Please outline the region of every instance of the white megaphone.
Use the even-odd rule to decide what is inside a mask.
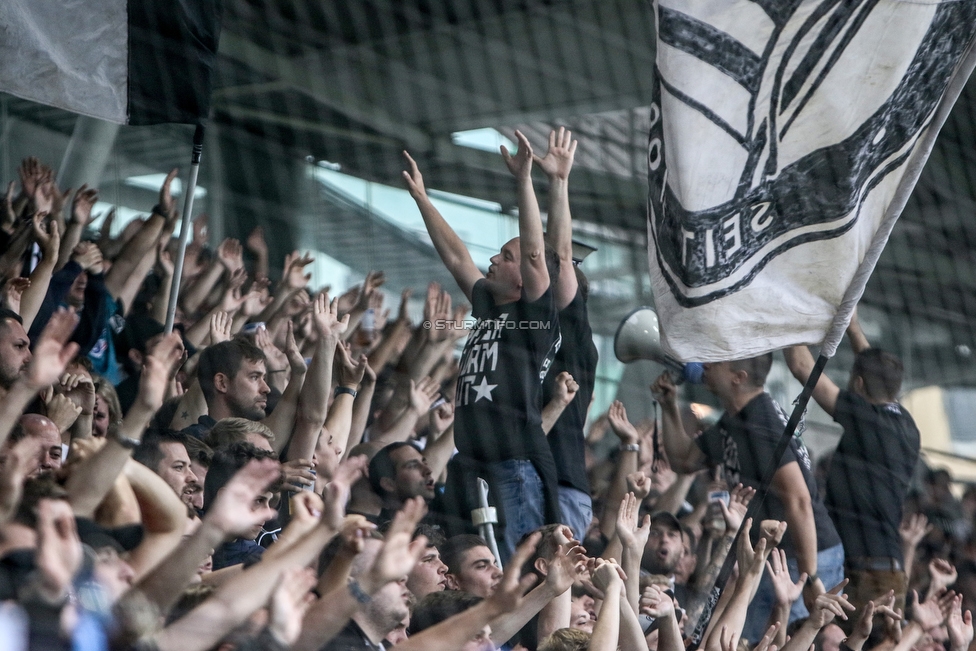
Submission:
[[[700,362],[683,363],[665,353],[660,344],[660,326],[658,317],[653,308],[644,306],[633,310],[619,325],[614,338],[614,353],[618,360],[624,363],[628,363],[641,359],[651,360],[663,365],[674,372],[677,384],[686,381],[693,384],[702,384],[703,367]]]

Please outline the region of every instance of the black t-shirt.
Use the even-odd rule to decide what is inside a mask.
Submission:
[[[337,636],[331,639],[320,651],[382,651],[386,648],[383,642],[374,645],[354,620],[350,620],[344,628],[339,632]]]
[[[562,337],[562,343],[543,385],[543,405],[547,404],[553,397],[556,377],[563,371],[568,371],[579,385],[579,392],[557,420],[547,437],[556,464],[559,483],[589,493],[590,489],[585,467],[585,450],[584,429],[587,411],[594,389],[596,368],[599,357],[588,318],[587,307],[581,292],[577,291],[573,301],[559,313],[559,326]]]
[[[787,419],[781,408],[768,393],[761,393],[735,415],[724,413],[719,422],[695,440],[711,465],[722,465],[730,488],[738,483],[758,489],[763,480],[770,459],[784,431]],[[812,471],[810,456],[800,437],[799,433],[793,437],[774,471],[794,461],[798,464],[810,494],[817,533],[817,550],[821,551],[840,544],[840,539],[819,495]],[[770,490],[754,522],[753,534],[757,536],[760,522],[765,519],[786,520],[783,503]],[[781,546],[790,557],[795,556],[795,547],[791,535],[792,531],[788,529]]]
[[[902,519],[904,499],[919,456],[920,436],[912,417],[897,403],[873,405],[859,395],[842,390],[838,396],[833,419],[844,428],[844,433],[832,458],[827,478],[825,503],[837,527],[848,558],[869,557],[887,557],[904,561],[898,529]]]
[[[455,404],[455,442],[460,453],[482,462],[494,462],[512,459],[551,459],[552,455],[541,427],[542,382],[560,345],[559,325],[551,288],[533,303],[523,300],[497,306],[483,279],[472,288],[472,313],[478,320],[465,345],[460,365]]]

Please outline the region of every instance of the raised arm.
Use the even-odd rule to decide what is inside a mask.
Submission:
[[[292,322],[288,320],[286,334],[285,355],[287,359],[289,376],[288,384],[274,410],[262,422],[266,425],[275,433],[274,450],[280,453],[291,439],[293,433],[298,407],[298,403],[307,372],[307,366],[298,348],[294,335]]]
[[[847,334],[853,349],[856,354],[864,351],[872,347],[864,334],[859,322],[857,310],[855,309],[853,313],[847,329]]]
[[[311,459],[319,436],[327,416],[327,408],[331,387],[333,363],[336,346],[348,323],[348,316],[340,321],[337,314],[337,304],[335,300],[329,301],[328,293],[321,293],[316,297],[313,307],[313,323],[318,334],[318,338],[310,367],[300,396],[298,414],[291,443],[286,460]]]
[[[799,345],[782,350],[788,366],[793,375],[800,383],[805,385],[814,367],[815,361],[807,346]],[[821,375],[811,397],[831,416],[833,416],[840,390],[834,382],[826,374]]]
[[[325,421],[325,427],[332,436],[334,445],[343,450],[347,449],[351,430],[354,402],[358,394],[367,364],[367,357],[361,354],[358,360],[353,360],[345,345],[339,344],[336,348],[334,364],[338,393],[334,399]]]
[[[513,157],[505,146],[501,146],[501,152],[507,166],[516,179],[519,217],[520,266],[522,282],[522,293],[528,302],[532,302],[540,298],[550,285],[550,279],[546,263],[545,244],[540,212],[531,177],[533,154],[531,146],[527,139],[520,131],[515,131],[518,142],[518,150]]]
[[[33,322],[40,310],[48,291],[58,258],[58,253],[60,246],[60,235],[56,223],[53,219],[44,224],[44,215],[34,215],[32,219],[33,234],[42,252],[42,257],[30,276],[30,284],[22,293],[19,313],[22,317],[25,330],[29,332]]]
[[[652,393],[662,409],[661,432],[666,454],[673,469],[682,474],[688,474],[696,472],[705,466],[705,457],[691,436],[685,431],[677,401],[677,389],[668,372],[659,376],[651,388]]]
[[[454,278],[462,292],[470,301],[474,284],[484,276],[474,263],[464,243],[447,223],[428,197],[422,176],[413,158],[405,150],[404,153],[410,170],[402,172],[409,191],[420,210],[432,242],[442,261]],[[541,242],[541,223],[539,229]]]
[[[798,569],[814,579],[805,585],[803,595],[809,609],[817,595],[824,592],[824,587],[820,580],[815,578],[817,574],[817,541],[816,528],[812,506],[812,499],[798,463],[794,461],[779,468],[774,475],[771,486],[773,492],[783,505],[785,519],[788,525],[787,532],[792,538],[796,551]]]
[[[542,409],[542,429],[547,436],[566,408],[576,396],[580,387],[570,373],[563,371],[556,377],[554,393],[549,402]]]
[[[572,133],[561,126],[558,131],[551,131],[549,135],[549,147],[545,158],[534,157],[535,163],[547,174],[549,181],[549,209],[546,236],[546,241],[556,252],[560,260],[559,276],[554,285],[554,292],[557,308],[561,310],[571,303],[577,293],[578,283],[572,257],[572,226],[569,202],[568,185],[568,177],[573,164],[577,143],[572,137]]]
[[[91,220],[91,211],[98,198],[98,190],[83,185],[75,194],[72,202],[71,217],[60,243],[60,252],[57,265],[58,270],[64,266],[70,259],[75,246],[80,242],[84,229]]]

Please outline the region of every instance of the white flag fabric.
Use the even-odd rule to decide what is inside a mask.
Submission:
[[[652,282],[665,350],[684,361],[720,361],[745,358],[800,343],[824,344],[823,353],[832,356],[888,236],[906,202],[943,123],[973,67],[976,0],[915,2],[880,0],[656,0],[657,54],[649,145],[648,246]]]
[[[198,123],[208,117],[218,40],[221,0],[71,0],[0,0],[0,91],[95,118],[122,124],[153,124],[167,122]]]

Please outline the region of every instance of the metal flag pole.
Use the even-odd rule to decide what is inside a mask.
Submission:
[[[479,508],[471,511],[472,522],[478,529],[495,558],[499,568],[503,569],[502,563],[494,533],[494,525],[498,523],[496,507],[489,507],[488,498],[489,487],[487,481],[479,477],[477,481],[478,487]]]
[[[714,612],[714,608],[732,573],[736,560],[736,551],[739,537],[743,535],[749,536],[750,532],[745,530],[744,524],[748,518],[755,518],[767,495],[779,460],[783,457],[790,442],[794,435],[809,401],[829,358],[821,354],[818,358],[810,375],[801,392],[774,452],[767,463],[764,479],[750,503],[743,519],[743,523],[732,543],[708,600],[687,646],[689,651],[694,651],[699,648],[704,633]]]
[[[184,208],[181,221],[181,229],[178,252],[174,265],[174,271],[171,286],[165,324],[165,333],[168,334],[172,332],[174,325],[176,308],[178,301],[185,255],[192,229],[192,211],[203,146],[205,129],[202,124],[197,124],[193,139],[193,146],[189,179],[185,192]]]

